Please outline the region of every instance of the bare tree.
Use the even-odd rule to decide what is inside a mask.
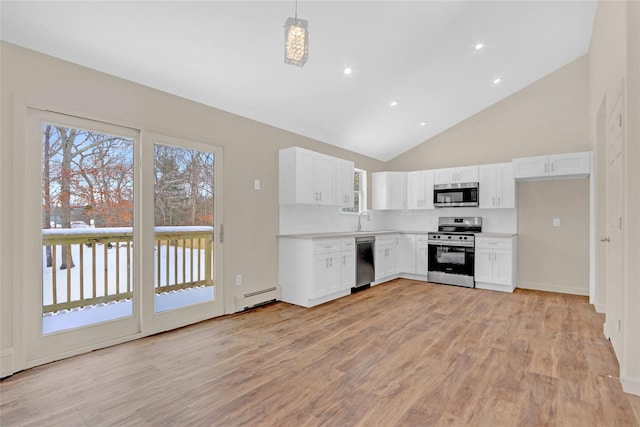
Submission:
[[[131,141],[126,139],[89,131],[61,126],[46,125],[43,131],[43,176],[44,227],[49,228],[52,219],[51,214],[55,201],[59,206],[61,227],[71,229],[72,199],[77,203],[83,201],[85,206],[94,207],[85,213],[89,214],[98,212],[103,220],[101,225],[120,225],[124,223],[130,224],[132,201],[132,163],[130,153]],[[62,260],[60,269],[73,268],[75,263],[68,252],[68,247],[63,245],[61,256]],[[48,250],[47,265],[51,266]],[[51,194],[54,187],[57,195]]]

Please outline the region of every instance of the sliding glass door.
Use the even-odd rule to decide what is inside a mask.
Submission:
[[[22,280],[16,290],[24,303],[20,337],[24,337],[24,366],[28,367],[108,345],[204,320],[224,313],[221,282],[222,244],[220,240],[222,187],[222,150],[208,145],[36,109],[29,109],[26,132],[27,142],[24,147],[25,168],[16,172],[24,185],[24,190],[16,200],[23,208],[19,221],[21,233],[20,242]]]
[[[223,314],[222,290],[218,283],[222,246],[215,238],[221,221],[220,201],[222,152],[217,149],[190,141],[146,133],[142,135],[147,150],[147,144],[153,145],[154,170],[153,190],[154,222],[154,253],[153,265],[154,273],[154,312],[157,316],[177,324]]]
[[[90,348],[140,332],[138,301],[140,276],[134,274],[137,258],[135,216],[136,208],[135,195],[139,188],[136,163],[139,132],[130,129],[38,110],[30,110],[28,117],[26,161],[39,159],[24,171],[24,214],[26,243],[25,276],[23,286],[25,309],[24,325],[26,342],[25,357],[28,366],[72,353],[77,349]]]

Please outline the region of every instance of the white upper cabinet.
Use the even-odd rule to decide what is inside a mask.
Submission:
[[[336,158],[319,153],[297,147],[290,147],[279,151],[279,204],[343,205],[336,202]]]
[[[515,208],[516,201],[515,182],[513,175],[513,164],[510,162],[497,164],[483,165],[479,165],[479,208]]]
[[[407,203],[408,209],[433,209],[433,196],[434,174],[434,170],[428,170],[426,171],[416,171],[407,173]]]
[[[336,159],[336,168],[337,172],[336,177],[336,205],[343,207],[352,207],[354,203],[353,196],[354,198],[354,164],[353,162],[341,159]]]
[[[458,183],[479,182],[479,170],[477,165],[472,166],[460,167],[455,168],[435,169],[434,184],[447,184]]]
[[[591,152],[579,152],[544,156],[517,158],[513,159],[514,179],[544,179],[567,178],[579,178],[589,176],[591,167]]]
[[[372,174],[372,209],[377,210],[393,210],[404,209],[407,207],[406,194],[406,186],[407,172],[377,172]]]

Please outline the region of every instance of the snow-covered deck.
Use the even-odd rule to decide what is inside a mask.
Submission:
[[[43,332],[47,333],[132,315],[133,277],[133,228],[115,228],[43,229],[42,288],[43,302]],[[190,226],[186,227],[155,227],[154,259],[155,311],[160,312],[208,300],[213,298],[213,227]],[[50,251],[53,267],[47,267],[47,246]],[[61,264],[71,264],[75,267],[60,269]]]
[[[42,333],[46,334],[84,326],[129,316],[133,314],[133,308],[132,299],[103,304],[44,314],[42,322]],[[187,289],[155,295],[155,312],[157,313],[180,308],[199,303],[214,300],[214,286],[207,286]]]

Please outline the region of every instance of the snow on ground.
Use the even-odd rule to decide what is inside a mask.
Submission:
[[[116,319],[133,315],[133,305],[131,299],[100,305],[87,307],[80,309],[64,310],[51,315],[42,316],[42,333],[46,334]],[[213,286],[186,289],[179,291],[155,295],[155,312],[157,313],[185,307],[191,305],[214,300],[215,296],[215,290]]]

